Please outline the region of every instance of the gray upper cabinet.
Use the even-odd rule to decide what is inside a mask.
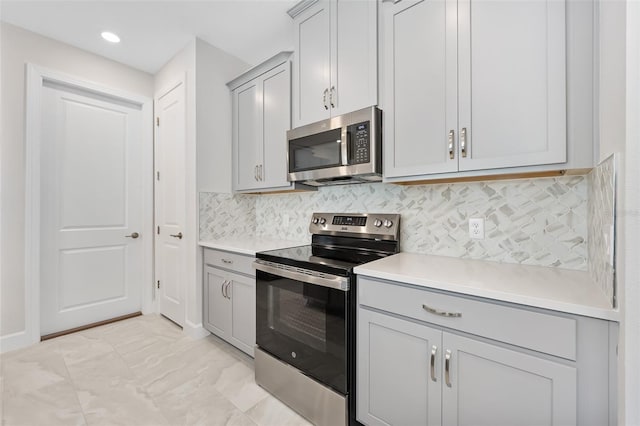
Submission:
[[[233,187],[235,191],[261,192],[266,191],[279,191],[293,189],[294,185],[287,181],[287,154],[286,132],[290,129],[291,119],[291,101],[290,94],[291,78],[289,57],[291,52],[282,52],[227,84],[232,92],[233,116]]]
[[[331,117],[377,104],[377,1],[332,0],[302,1],[288,13],[294,18],[294,39],[295,51],[293,65],[293,126],[297,127]]]
[[[480,174],[505,173],[505,169],[519,167],[515,171],[540,171],[546,164],[546,170],[591,166],[592,139],[575,138],[588,154],[577,153],[573,162],[568,157],[578,151],[578,147],[568,147],[567,110],[567,61],[573,67],[588,60],[592,47],[584,37],[581,46],[576,39],[590,33],[592,14],[576,1],[570,5],[562,0],[520,1],[444,0],[402,0],[397,2],[382,2],[381,57],[382,82],[381,107],[384,112],[384,177],[391,181],[425,179]],[[576,110],[580,117],[569,117],[574,128],[588,124],[592,117],[579,104]],[[590,106],[591,97],[572,94],[574,103]],[[588,94],[593,88],[584,81],[582,89]],[[567,45],[573,50],[568,56]]]

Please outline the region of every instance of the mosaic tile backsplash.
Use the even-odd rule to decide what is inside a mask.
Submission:
[[[295,240],[305,243],[310,241],[308,228],[312,212],[372,212],[401,214],[401,251],[515,263],[559,267],[567,269],[587,270],[587,207],[588,185],[586,176],[567,176],[565,177],[503,181],[405,186],[378,183],[327,187],[320,188],[317,192],[264,195],[233,195],[203,193],[200,197],[201,239],[211,239],[242,234],[253,229],[256,236]],[[468,235],[468,219],[476,217],[485,217],[485,240],[471,240]]]
[[[616,241],[607,241],[612,239],[611,230],[614,223],[615,213],[615,157],[611,156],[596,167],[588,174],[588,228],[590,232],[588,243],[588,263],[590,276],[602,289],[614,307],[615,305],[614,297],[615,293],[614,270],[610,262],[609,245],[613,246]]]

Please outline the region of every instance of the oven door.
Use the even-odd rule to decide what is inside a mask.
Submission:
[[[256,270],[256,341],[259,347],[283,361],[295,367],[307,375],[331,387],[342,394],[347,394],[347,320],[346,311],[349,304],[349,277],[321,278],[290,270],[281,270],[277,267],[264,265],[256,261],[254,265]]]

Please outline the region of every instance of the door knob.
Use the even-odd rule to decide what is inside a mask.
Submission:
[[[170,234],[171,237],[175,237],[176,238],[181,239],[183,238],[183,234],[180,232],[177,234]]]
[[[125,237],[130,238],[136,239],[141,235],[137,232],[133,232],[133,233],[129,235],[125,235]]]

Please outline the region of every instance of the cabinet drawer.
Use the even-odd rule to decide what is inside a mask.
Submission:
[[[438,325],[564,358],[576,361],[576,319],[537,312],[522,308],[505,306],[500,304],[475,300],[464,297],[411,287],[397,283],[381,281],[364,277],[358,277],[358,303],[362,306],[367,306]],[[446,313],[457,313],[461,316],[444,316]]]
[[[204,251],[204,263],[211,266],[238,272],[247,275],[255,276],[255,273],[252,267],[252,262],[256,259],[252,256],[243,255],[224,251],[205,248]]]

